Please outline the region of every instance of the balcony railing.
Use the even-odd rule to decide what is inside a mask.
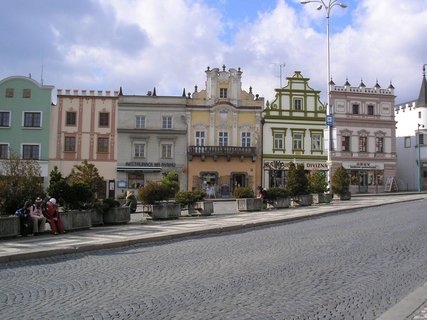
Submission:
[[[188,146],[188,156],[214,157],[225,156],[229,158],[232,157],[249,157],[256,158],[256,147],[248,147],[226,146]]]

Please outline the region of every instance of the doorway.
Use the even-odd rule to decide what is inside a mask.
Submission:
[[[368,191],[368,175],[367,171],[359,171],[359,193],[367,193]]]

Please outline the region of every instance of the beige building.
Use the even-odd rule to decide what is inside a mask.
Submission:
[[[117,110],[118,92],[105,91],[67,90],[57,89],[57,105],[51,106],[51,130],[49,156],[49,173],[56,165],[64,176],[69,175],[74,165],[79,164],[84,160],[95,165],[99,172],[106,182],[106,189],[105,196],[114,196],[116,173],[115,169],[117,149],[116,142]]]
[[[391,181],[396,178],[396,126],[394,108],[394,88],[391,84],[387,89],[382,89],[377,82],[373,88],[366,87],[363,81],[356,87],[352,87],[348,81],[343,86],[337,86],[331,82],[331,106],[333,106],[334,120],[334,134],[336,143],[331,155],[333,172],[340,164],[347,170],[351,177],[350,192],[355,193],[374,193],[387,191],[387,182]]]
[[[249,92],[243,90],[241,81],[242,71],[231,68],[227,72],[224,65],[221,70],[217,68],[206,70],[206,88],[198,92],[196,87],[194,92],[187,102],[188,140],[188,186],[189,190],[203,189],[207,191],[209,197],[230,197],[236,187],[250,187],[255,191],[257,186],[261,184],[261,157],[262,149],[261,116],[264,99],[252,93],[252,88],[249,88]]]
[[[187,191],[187,134],[186,111],[186,98],[182,96],[159,96],[153,91],[144,96],[140,95],[120,95],[118,104],[119,114],[117,132],[118,149],[117,166],[117,180],[118,194],[123,194],[127,190],[135,190],[144,186],[146,182],[151,181],[157,182],[170,171],[177,172],[181,190]]]

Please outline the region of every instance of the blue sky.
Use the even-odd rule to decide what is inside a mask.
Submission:
[[[122,86],[125,94],[144,94],[155,87],[158,95],[180,95],[184,87],[190,93],[196,84],[200,91],[205,85],[205,71],[207,67],[242,68],[242,89],[248,90],[251,85],[254,91],[269,100],[274,99],[274,89],[280,85],[279,64],[286,64],[282,69],[283,86],[296,69],[310,79],[310,86],[325,93],[326,61],[325,12],[316,10],[316,4],[301,5],[297,0],[46,0],[2,1],[0,16],[0,34],[2,41],[0,79],[15,75],[30,75],[40,82],[42,65],[44,84],[54,85],[57,89],[117,90]],[[334,8],[331,18],[331,74],[336,84],[343,84],[347,78],[356,87],[362,78],[366,86],[375,86],[376,79],[384,89],[391,81],[396,89],[396,103],[418,98],[422,76],[422,65],[427,62],[427,0],[342,0],[348,5],[348,9]]]

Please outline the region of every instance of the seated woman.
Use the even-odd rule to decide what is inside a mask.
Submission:
[[[51,198],[46,204],[46,208],[45,213],[46,217],[50,223],[53,235],[57,235],[59,229],[59,233],[65,233],[64,227],[62,223],[58,209],[55,198]]]
[[[46,219],[43,212],[42,199],[39,197],[37,197],[34,203],[31,207],[30,211],[30,215],[32,219],[33,223],[33,231],[34,235],[38,234],[39,233],[44,232],[45,228]]]
[[[135,213],[137,208],[137,199],[133,192],[134,191],[128,191],[127,194],[126,199],[126,203],[122,206],[128,206],[130,207],[130,211],[131,213]]]

